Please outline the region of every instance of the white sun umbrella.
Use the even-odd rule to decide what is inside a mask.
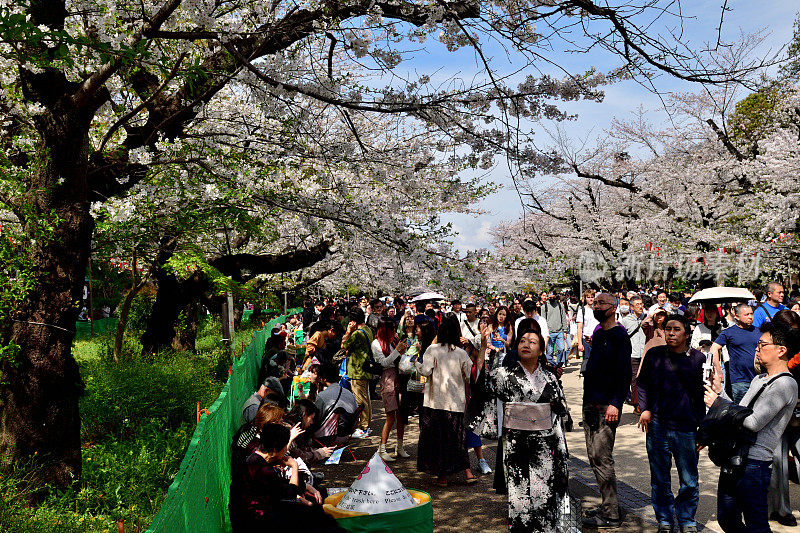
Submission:
[[[696,293],[690,298],[689,303],[698,302],[709,302],[713,303],[734,302],[739,302],[755,300],[755,296],[748,289],[735,287],[726,287],[723,286],[704,289]]]
[[[445,296],[438,293],[432,292],[425,292],[413,298],[410,302],[427,301],[432,300],[436,300],[436,301],[445,299]]]

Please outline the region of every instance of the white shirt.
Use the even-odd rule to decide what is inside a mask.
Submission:
[[[540,325],[541,333],[546,344],[549,336],[549,331],[546,320],[542,316],[537,314],[533,318]],[[516,336],[519,329],[520,322],[528,317],[524,315],[517,319],[514,324],[515,336]]]
[[[586,337],[591,337],[593,333],[599,324],[599,321],[594,317],[593,310],[587,306],[579,308],[576,319],[576,323],[583,324],[582,336]]]
[[[459,320],[461,331],[461,336],[467,339],[476,349],[480,349],[481,342],[480,327],[480,319],[476,317],[476,318],[473,322],[468,322],[465,314],[463,318]],[[469,323],[469,328],[467,328],[467,323]],[[470,327],[472,330],[472,334],[469,329]]]

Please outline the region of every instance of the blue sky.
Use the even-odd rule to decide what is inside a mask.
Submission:
[[[800,8],[800,1],[729,1],[722,33],[723,41],[735,41],[740,32],[751,33],[761,30],[767,31],[766,38],[759,53],[766,55],[769,50],[777,51],[791,39],[794,20]],[[614,117],[625,117],[641,105],[650,110],[657,110],[661,104],[657,96],[633,82],[624,82],[604,87],[605,99],[601,104],[584,102],[564,104],[561,108],[578,115],[577,120],[565,124],[564,129],[571,136],[582,139],[598,137],[609,126]],[[489,229],[500,221],[517,219],[522,210],[519,199],[512,186],[505,162],[499,162],[487,177],[498,184],[497,191],[483,200],[479,206],[488,213],[476,217],[451,213],[443,216],[443,222],[450,222],[458,233],[455,244],[462,251],[490,246]],[[716,39],[722,0],[697,0],[683,4],[683,13],[689,17],[684,27],[684,42],[694,47]],[[594,66],[603,72],[619,63],[606,52],[597,50],[587,54],[564,55],[559,63],[571,72],[583,72]],[[660,91],[686,92],[700,90],[699,85],[663,76],[655,82]],[[470,71],[470,56],[462,55],[460,60],[465,62],[464,71]],[[537,133],[543,146],[549,144],[544,133]],[[424,58],[418,58],[419,66],[424,69]],[[460,69],[456,62],[452,69]]]

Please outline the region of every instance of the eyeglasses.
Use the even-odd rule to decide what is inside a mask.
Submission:
[[[759,351],[764,348],[763,347],[771,345],[777,345],[774,343],[770,343],[766,342],[758,341],[756,345],[756,351]]]

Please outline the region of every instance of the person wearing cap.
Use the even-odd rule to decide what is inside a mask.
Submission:
[[[258,390],[245,401],[242,410],[242,424],[249,423],[253,421],[262,403],[266,402],[270,402],[282,407],[286,406],[286,399],[284,391],[280,381],[275,376],[268,376],[261,384]]]

